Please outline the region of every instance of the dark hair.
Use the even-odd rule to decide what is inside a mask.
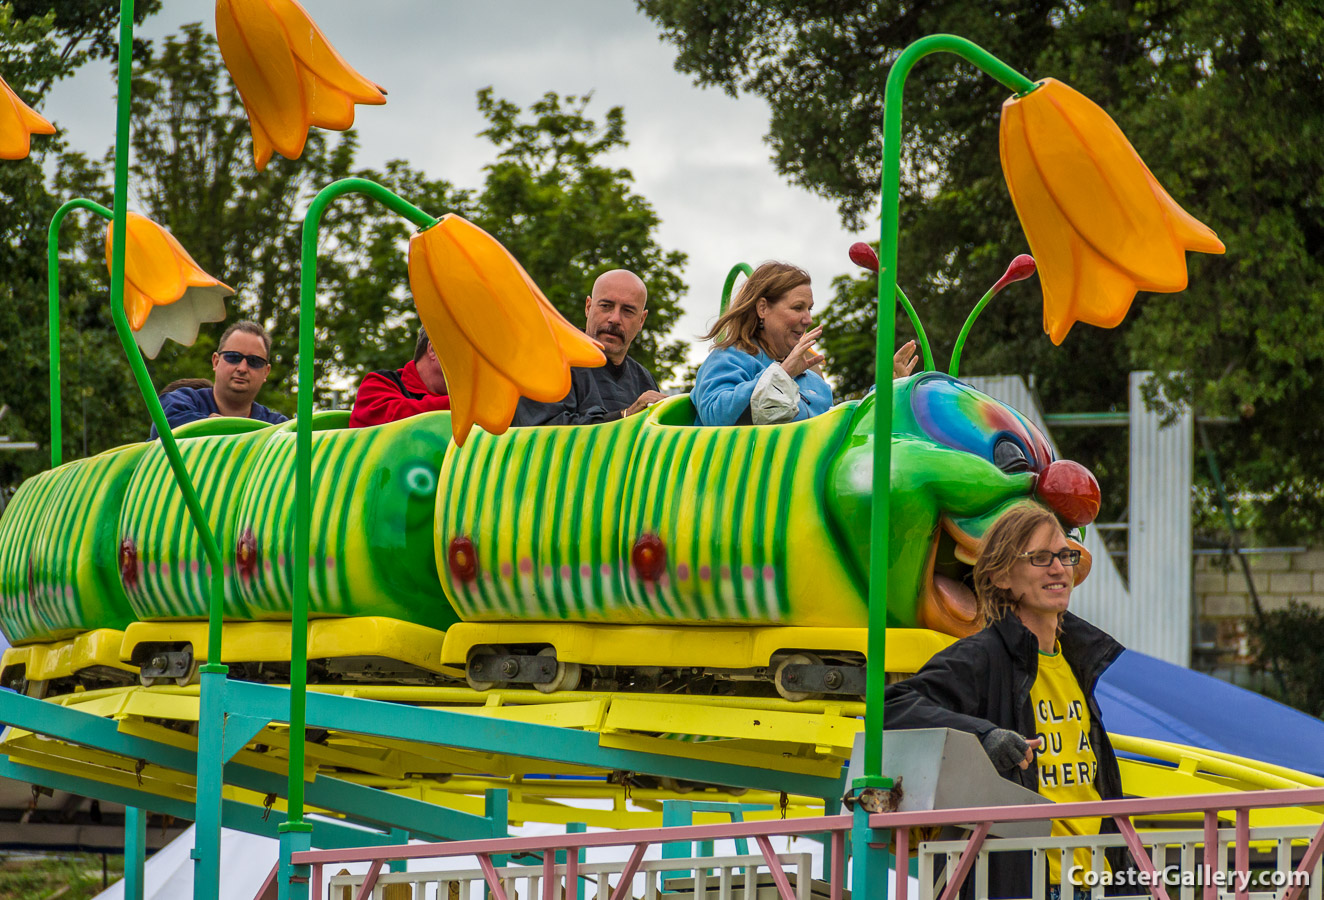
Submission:
[[[757,311],[757,301],[764,298],[771,304],[777,303],[794,288],[812,283],[809,274],[801,268],[788,263],[776,262],[764,262],[748,277],[727,310],[702,339],[716,339],[715,349],[724,349],[732,346],[754,355],[761,350],[773,355],[763,342],[758,327],[760,323]]]
[[[430,341],[425,328],[420,327],[418,331],[416,342],[416,346],[413,360],[415,364],[419,363],[426,354]]]
[[[985,627],[1015,607],[1018,601],[1011,591],[997,586],[995,582],[1004,578],[1018,562],[1019,554],[1024,552],[1034,532],[1044,524],[1050,524],[1060,532],[1062,525],[1051,511],[1032,503],[1020,503],[1004,513],[985,533],[973,572],[974,585],[977,599],[976,613],[981,625]]]
[[[217,346],[217,353],[224,347],[226,342],[234,333],[239,332],[251,334],[261,338],[264,344],[265,354],[270,358],[271,344],[270,337],[264,328],[259,324],[251,320],[240,320],[230,325],[222,334]]]
[[[183,388],[202,389],[210,389],[214,386],[210,380],[203,378],[181,378],[168,383],[160,392],[161,395]]]

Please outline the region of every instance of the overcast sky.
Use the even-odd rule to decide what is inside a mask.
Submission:
[[[775,172],[765,141],[769,112],[762,99],[695,87],[689,78],[673,71],[674,54],[654,24],[625,0],[485,0],[481,3],[438,0],[300,0],[331,41],[355,68],[390,91],[386,106],[357,108],[356,126],[361,143],[360,164],[379,167],[391,158],[403,158],[429,175],[466,187],[481,184],[481,167],[491,159],[491,145],[475,136],[484,124],[475,107],[475,91],[490,84],[500,96],[526,106],[547,91],[595,94],[589,113],[599,120],[610,106],[624,106],[630,146],[609,160],[633,172],[638,192],[652,203],[661,219],[660,245],[687,253],[685,313],[672,337],[693,342],[714,318],[724,277],[733,263],[783,259],[805,266],[813,277],[819,306],[826,302],[832,277],[854,269],[845,252],[852,241],[877,236],[845,232],[832,204],[790,185]],[[58,85],[40,106],[76,148],[98,156],[113,142],[113,87],[109,65],[99,63]],[[214,0],[166,0],[163,11],[150,19],[138,34],[151,39],[174,33],[186,22],[200,21],[214,34]]]

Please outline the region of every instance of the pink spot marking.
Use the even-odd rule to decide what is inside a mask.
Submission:
[[[685,581],[689,579],[690,571],[688,565],[683,563],[677,564],[677,575],[678,581]]]
[[[711,566],[704,564],[699,567],[699,579],[706,581],[711,578]]]
[[[190,572],[195,575],[199,572],[199,565],[197,560],[190,561],[189,568]]]
[[[287,564],[284,554],[279,554],[277,558],[277,564],[281,569],[285,568]]]
[[[562,564],[560,572],[562,581],[567,581],[571,578],[572,572],[572,568],[568,565]]]
[[[669,577],[668,573],[664,572],[658,580],[658,584],[662,587],[666,588],[669,584]]]
[[[611,565],[607,563],[601,564],[601,573],[602,577],[607,578],[611,577],[613,573],[613,569]]]
[[[317,567],[317,562],[316,558],[310,555],[309,560],[309,565],[310,569]]]
[[[513,568],[509,562],[502,562],[500,565],[501,578],[508,579],[513,575]]]
[[[222,569],[223,577],[228,578],[230,575],[230,567],[228,563],[224,563]]]
[[[328,556],[326,560],[326,567],[329,569],[335,569],[335,560],[333,556]]]
[[[543,566],[543,579],[549,580],[553,577],[554,571],[551,565],[548,564]]]
[[[526,575],[532,574],[533,570],[533,564],[531,558],[525,558],[520,559],[519,566],[520,572]]]
[[[764,580],[769,581],[775,580],[775,569],[770,565],[764,565],[762,572]]]
[[[272,569],[272,563],[270,559],[266,559],[263,563],[264,569],[266,572],[270,572]]]
[[[67,601],[73,601],[74,597],[74,590],[72,586],[65,586],[65,596]]]
[[[741,571],[743,579],[753,579],[755,574],[753,566],[747,564],[743,566]]]
[[[592,566],[586,563],[580,565],[580,574],[581,578],[586,579],[591,578],[592,574]]]
[[[731,577],[731,571],[729,565],[723,564],[720,568],[720,575],[721,579],[726,580]]]

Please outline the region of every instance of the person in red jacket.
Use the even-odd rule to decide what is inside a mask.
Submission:
[[[363,427],[393,422],[426,412],[451,409],[445,377],[434,349],[425,330],[420,327],[414,358],[401,369],[375,371],[364,376],[356,395],[350,420],[350,427]]]

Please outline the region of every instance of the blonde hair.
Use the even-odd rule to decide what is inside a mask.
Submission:
[[[704,336],[703,340],[716,340],[715,349],[724,349],[733,346],[752,355],[762,351],[771,356],[775,356],[762,339],[757,304],[760,299],[766,299],[770,305],[779,302],[794,288],[812,283],[809,274],[801,268],[788,263],[766,262],[758,267],[746,280],[727,310]]]
[[[985,627],[1017,606],[1018,600],[1010,590],[998,586],[996,582],[1005,579],[1019,560],[1035,531],[1044,524],[1050,524],[1061,533],[1062,528],[1055,514],[1036,504],[1024,503],[1015,506],[998,518],[985,534],[973,573],[976,598],[976,615],[981,627]]]

